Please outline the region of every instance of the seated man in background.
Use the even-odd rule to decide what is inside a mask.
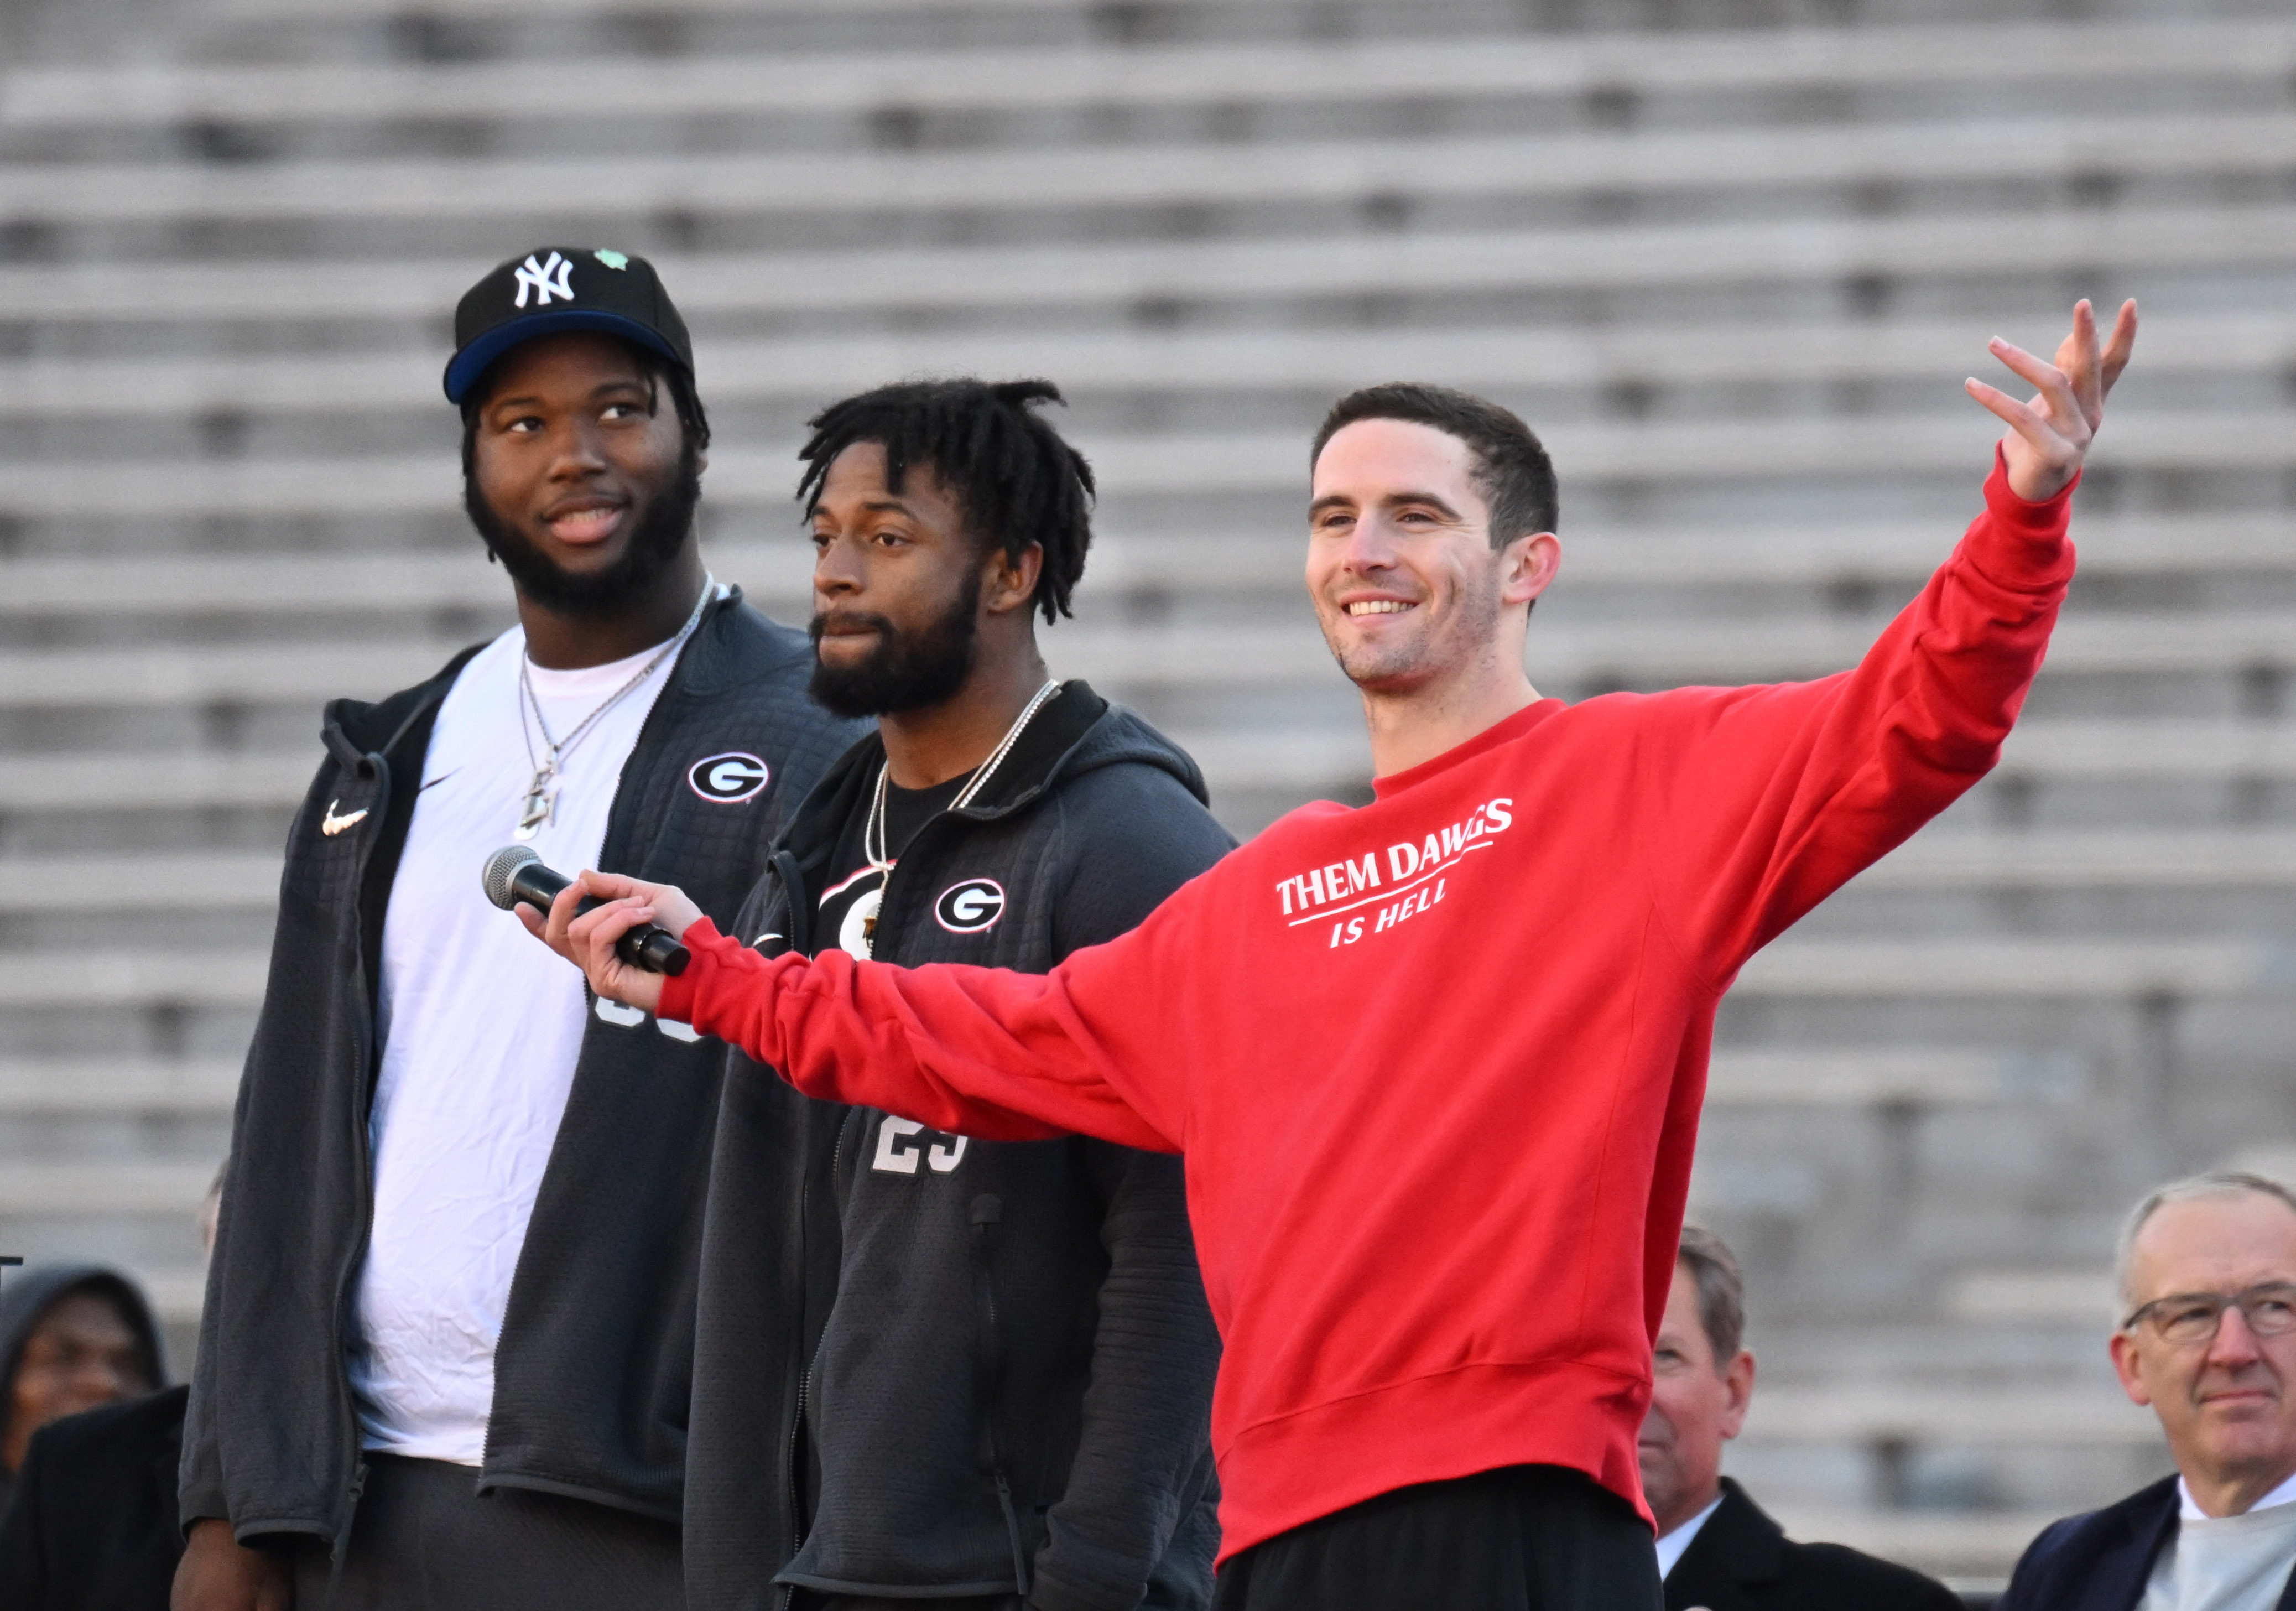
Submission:
[[[127,1611],[131,1607],[165,1608],[183,1546],[176,1495],[182,1426],[189,1386],[178,1385],[103,1404],[48,1423],[32,1438],[20,1470],[13,1498],[0,1516],[0,1605],[11,1611]],[[212,1250],[223,1175],[220,1169],[201,1203],[198,1221],[204,1249]]]
[[[2109,1345],[2128,1396],[2157,1414],[2178,1472],[2108,1508],[2054,1524],[2027,1549],[1997,1611],[2289,1611],[2296,1607],[2296,1407],[2289,1390],[2296,1371],[2296,1194],[2260,1176],[2231,1172],[2203,1175],[2161,1188],[2137,1206],[2122,1235],[2116,1268],[2124,1319]]]
[[[0,1510],[11,1498],[34,1433],[52,1421],[158,1389],[165,1380],[158,1328],[146,1299],[127,1277],[98,1266],[57,1264],[33,1268],[9,1282],[0,1300]]]
[[[1960,1599],[1936,1581],[1840,1545],[1796,1543],[1733,1482],[1719,1475],[1722,1444],[1738,1434],[1747,1417],[1756,1374],[1754,1355],[1742,1345],[1744,1314],[1742,1275],[1730,1249],[1713,1233],[1689,1225],[1683,1232],[1668,1303],[1655,1345],[1652,1401],[1637,1443],[1642,1482],[1659,1531],[1656,1545],[1667,1611],[1960,1611]]]

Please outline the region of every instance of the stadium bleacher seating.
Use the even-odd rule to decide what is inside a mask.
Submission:
[[[117,1258],[151,1279],[184,1349],[200,1297],[192,1212],[218,1155],[262,975],[281,834],[312,769],[319,703],[404,685],[509,617],[458,512],[454,416],[436,390],[454,297],[496,259],[549,239],[646,252],[690,316],[717,432],[704,520],[713,564],[784,619],[807,611],[806,558],[786,497],[804,414],[844,391],[912,372],[1051,374],[1103,481],[1101,546],[1050,657],[1162,724],[1204,760],[1223,818],[1246,834],[1307,797],[1363,798],[1365,745],[1298,589],[1304,445],[1324,404],[1353,383],[1413,376],[1489,391],[1546,434],[1563,476],[1564,579],[1534,619],[1531,674],[1551,694],[1818,675],[1851,662],[1967,522],[1994,428],[1960,391],[1994,333],[2046,349],[2074,295],[2143,300],[2148,325],[2081,497],[2082,579],[2026,721],[1986,785],[1746,969],[1723,1014],[1693,1206],[1746,1255],[1764,1385],[1732,1465],[1803,1536],[1843,1538],[1969,1581],[1997,1580],[2042,1518],[2114,1497],[2164,1467],[2150,1417],[2120,1401],[2102,1356],[2114,1220],[2152,1179],[2296,1139],[2288,1056],[2296,1032],[2296,21],[2232,0],[24,0],[0,12],[0,1250]]]

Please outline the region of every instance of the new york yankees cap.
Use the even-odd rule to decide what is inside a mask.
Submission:
[[[488,366],[513,346],[542,336],[572,331],[593,331],[621,337],[663,356],[692,376],[694,364],[687,328],[645,259],[610,250],[548,246],[501,263],[463,296],[456,308],[455,331],[456,349],[444,374],[447,400],[459,406]]]

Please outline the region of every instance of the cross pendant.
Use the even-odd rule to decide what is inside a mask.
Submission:
[[[521,812],[514,836],[521,842],[531,840],[554,816],[556,791],[550,786],[554,780],[554,767],[546,765],[536,770],[522,801]]]

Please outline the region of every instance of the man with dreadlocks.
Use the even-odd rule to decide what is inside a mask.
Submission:
[[[1062,1611],[1207,1606],[1217,1532],[1208,1422],[1218,1347],[1193,1256],[1178,1159],[1088,1138],[986,1143],[883,1113],[798,1097],[773,1071],[734,1052],[726,1079],[703,1254],[686,1520],[689,1604],[711,1610],[773,1607],[786,1586],[798,1607],[1030,1607]],[[814,420],[800,489],[816,546],[813,695],[834,713],[878,719],[800,809],[735,931],[767,955],[835,951],[910,965],[955,960],[1036,973],[1128,930],[1229,849],[1193,761],[1135,715],[1046,670],[1033,622],[1066,614],[1089,542],[1090,469],[1034,409],[1061,398],[1048,382],[950,380],[893,385],[837,403]]]

